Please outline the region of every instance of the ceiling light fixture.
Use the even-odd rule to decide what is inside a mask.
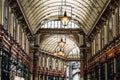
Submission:
[[[65,5],[64,6],[62,2],[64,1],[61,1],[62,5],[61,3],[60,15],[59,20],[62,22],[63,26],[67,26],[69,22],[71,19],[72,18],[67,15],[67,8],[70,7],[71,9],[71,17],[72,15],[72,7],[67,5],[66,4],[66,0],[64,2]],[[63,10],[64,10],[65,11],[63,11]],[[64,12],[64,15],[63,13]]]
[[[64,51],[62,51],[61,47],[59,53],[58,51],[58,56],[64,56],[65,55]]]
[[[63,41],[63,39],[62,37],[60,42],[58,42],[59,47],[62,48],[64,47],[66,42]]]
[[[61,19],[60,20],[64,26],[67,26],[69,22],[71,19],[68,15],[67,17],[67,12],[65,11],[63,16],[59,18]]]

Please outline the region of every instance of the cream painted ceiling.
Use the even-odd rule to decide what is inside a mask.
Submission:
[[[34,34],[41,28],[56,28],[56,26],[50,25],[49,24],[49,22],[57,20],[56,21],[60,20],[59,19],[58,16],[59,14],[60,8],[61,6],[65,7],[63,9],[64,12],[66,10],[68,16],[71,17],[72,17],[71,24],[75,24],[75,26],[70,25],[66,28],[70,28],[70,26],[73,28],[81,28],[84,32],[87,35],[91,30],[93,26],[97,20],[106,4],[111,0],[18,0],[21,5],[21,6],[23,10],[27,20],[30,25],[31,28],[34,33]],[[79,44],[76,40],[74,35],[58,34],[49,34],[49,33],[45,35],[40,44],[40,49],[50,53],[54,53],[55,50],[58,45],[57,43],[60,38],[62,38],[59,36],[66,38],[66,43],[64,48],[65,56],[65,57],[72,58],[80,58],[80,55]],[[60,24],[57,26],[61,26]],[[66,1],[66,5],[65,3]],[[46,26],[47,24],[48,26]],[[81,38],[80,40],[82,40]]]

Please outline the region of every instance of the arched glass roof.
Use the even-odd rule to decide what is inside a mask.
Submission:
[[[65,40],[66,42],[66,43],[63,49],[65,54],[65,58],[66,57],[72,58],[71,55],[74,55],[75,56],[74,59],[75,57],[78,58],[80,57],[76,57],[78,54],[79,56],[79,47],[78,49],[79,44],[78,46],[77,43],[74,38],[70,38],[70,36],[68,35],[63,35],[57,34],[55,35],[45,35],[48,36],[44,38],[41,43],[40,48],[42,50],[53,54],[56,50],[56,49],[59,50],[58,45],[58,43],[62,37],[64,42]]]
[[[68,58],[80,58],[80,51],[79,47],[74,48],[73,51],[72,49],[68,55]]]
[[[60,7],[62,6],[65,8],[62,8],[64,12],[66,9],[67,15],[71,17],[72,14],[72,21],[75,22],[73,21],[78,21],[78,23],[76,24],[80,25],[83,30],[86,34],[90,32],[89,31],[93,28],[92,27],[100,14],[103,9],[103,8],[109,0],[19,0],[20,3],[26,16],[29,23],[31,27],[35,34],[35,32],[41,27],[41,23],[43,25],[45,21],[50,21],[58,19],[59,11],[61,10]],[[66,5],[65,3],[66,1]]]

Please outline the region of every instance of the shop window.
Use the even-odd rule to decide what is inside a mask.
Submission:
[[[110,80],[114,80],[114,64],[113,59],[109,59],[111,60],[108,60],[107,65],[107,71],[108,75],[107,73],[107,79]]]
[[[1,53],[3,54],[2,57],[2,61],[1,65],[2,63],[1,68],[2,68],[1,71],[1,79],[4,80],[10,80],[10,69],[9,71],[10,65],[10,56],[8,52],[4,51]]]
[[[105,80],[105,64],[103,62],[100,66],[100,80]]]
[[[117,55],[116,60],[116,72],[115,77],[116,75],[116,80],[120,80],[120,55]]]

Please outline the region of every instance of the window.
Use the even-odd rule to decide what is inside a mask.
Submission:
[[[119,33],[120,35],[120,6],[119,4],[118,15],[118,21]]]
[[[108,31],[109,35],[108,38],[109,36],[109,40],[110,42],[113,38],[113,30],[112,32],[113,28],[113,20],[112,16],[109,20],[109,26],[108,24],[109,28]]]
[[[97,53],[98,49],[98,34],[96,34],[95,41],[95,50]]]
[[[17,35],[16,37],[17,33],[17,23],[15,15],[13,18],[13,36],[16,41],[17,39]]]
[[[8,3],[9,2],[5,1],[4,6],[4,27],[7,31],[8,30],[8,26],[9,16],[9,8]]]
[[[26,52],[26,36],[24,32],[24,49]]]
[[[107,73],[107,79],[110,80],[114,80],[114,61],[115,60],[111,59],[109,61],[108,59],[107,66],[107,71],[108,75]]]
[[[101,34],[101,46],[103,49],[104,45],[104,27],[102,27]]]
[[[119,28],[120,30],[119,25],[119,20],[118,22],[119,18],[119,12],[118,8],[116,9],[117,11],[115,15],[116,15],[116,24],[117,30],[116,28],[117,32],[117,36],[120,32]]]
[[[100,66],[100,80],[105,80],[105,64],[103,62]]]
[[[20,25],[19,30],[19,44],[22,45],[22,29]]]

